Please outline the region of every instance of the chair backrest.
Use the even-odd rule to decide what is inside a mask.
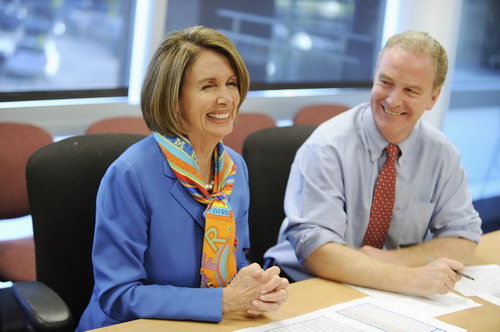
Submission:
[[[133,134],[148,135],[152,133],[147,126],[145,121],[142,117],[138,116],[124,116],[122,117],[115,117],[99,120],[93,123],[87,128],[85,132],[86,134],[105,133],[126,133]]]
[[[36,276],[35,267],[35,254],[33,236],[31,235],[25,235],[27,236],[4,239],[0,240],[0,281],[10,281],[14,282],[35,280]]]
[[[273,118],[263,113],[244,112],[240,112],[237,119],[236,123],[234,124],[233,131],[223,139],[224,144],[230,147],[240,154],[242,154],[243,144],[246,137],[250,134],[256,131],[261,129],[275,127],[276,123]]]
[[[25,175],[28,159],[34,152],[43,146],[52,143],[53,139],[50,133],[44,129],[35,125],[20,123],[0,123],[0,219],[8,219],[28,216],[30,212]],[[21,238],[7,238],[0,240],[0,280],[18,281],[31,280],[35,279],[35,256],[33,238],[30,234]]]
[[[36,257],[37,280],[52,288],[66,303],[72,312],[76,324],[80,317],[89,301],[94,283],[91,256],[95,222],[95,204],[98,187],[105,172],[112,162],[131,145],[146,137],[142,135],[126,134],[95,134],[70,137],[42,148],[32,155],[27,165],[27,181],[29,200],[32,212]]]
[[[473,205],[476,210],[479,214],[482,220],[481,227],[484,233],[495,231],[500,229],[500,208],[499,210],[500,202],[500,195],[496,195],[498,196],[489,197],[476,200],[473,201]]]
[[[43,146],[54,142],[51,134],[44,129],[34,125],[19,123],[0,123],[0,219],[5,219],[22,217],[30,214],[28,198],[26,189],[25,172],[28,159],[31,154]]]
[[[243,156],[247,164],[249,175],[250,201],[249,219],[250,241],[250,250],[248,254],[248,259],[253,262],[263,263],[263,255],[267,249],[276,244],[280,226],[285,216],[284,209],[284,197],[290,169],[297,150],[317,126],[290,126],[264,129],[256,132],[248,136],[244,143]]]
[[[304,107],[298,110],[294,117],[293,122],[296,125],[318,125],[335,116],[349,109],[350,107],[344,105],[332,104],[313,104]]]

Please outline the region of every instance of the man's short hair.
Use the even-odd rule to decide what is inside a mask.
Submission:
[[[402,33],[394,35],[388,39],[385,45],[379,54],[378,62],[385,52],[385,51],[391,48],[397,47],[412,53],[419,54],[425,53],[430,55],[434,63],[434,77],[433,90],[435,91],[443,86],[445,81],[448,69],[448,59],[446,51],[440,43],[429,34],[425,32],[413,31],[407,31]]]

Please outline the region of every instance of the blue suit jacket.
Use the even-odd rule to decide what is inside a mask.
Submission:
[[[179,182],[165,159],[153,136],[149,136],[128,149],[110,166],[102,180],[97,197],[95,234],[93,252],[95,285],[90,303],[82,316],[78,330],[86,330],[140,318],[187,320],[220,321],[222,314],[222,288],[200,289],[200,265],[205,223],[203,215],[206,206],[196,202]],[[235,217],[238,242],[237,257],[239,269],[247,264],[244,253],[249,244],[248,227],[248,212],[249,200],[247,168],[241,156],[226,147],[237,168],[234,188],[229,200]]]

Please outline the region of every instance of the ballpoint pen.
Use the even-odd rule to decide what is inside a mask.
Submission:
[[[471,280],[475,280],[474,278],[462,272],[456,270],[452,270],[459,275],[469,279]],[[432,262],[435,260],[432,258],[428,258],[429,263],[430,262]]]

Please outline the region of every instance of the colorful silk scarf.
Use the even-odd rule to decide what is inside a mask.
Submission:
[[[180,182],[195,200],[208,206],[204,212],[205,220],[205,228],[201,267],[201,287],[224,287],[228,285],[236,273],[237,268],[236,257],[237,240],[236,235],[236,227],[233,213],[229,204],[228,200],[233,188],[236,171],[236,167],[230,157],[225,151],[222,143],[218,143],[214,152],[214,181],[212,193],[208,192],[199,172],[199,167],[193,147],[187,138],[182,136],[166,137],[154,131],[153,135],[158,143],[167,161]]]

